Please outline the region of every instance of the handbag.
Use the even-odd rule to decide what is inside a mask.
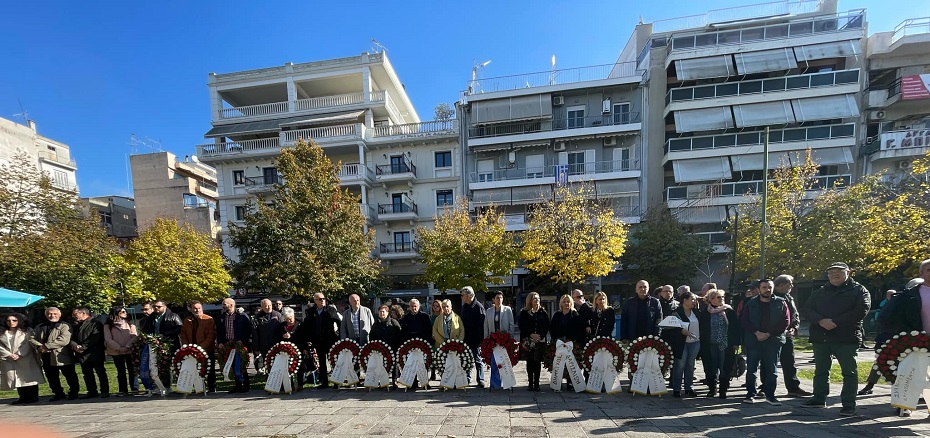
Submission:
[[[729,378],[737,378],[742,376],[746,372],[747,366],[745,357],[741,354],[737,354],[735,357],[732,368],[731,367]]]

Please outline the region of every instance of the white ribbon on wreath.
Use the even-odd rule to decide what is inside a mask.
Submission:
[[[897,365],[895,381],[892,386],[891,397],[891,406],[898,408],[916,410],[919,398],[923,395],[926,400],[930,400],[930,376],[928,372],[930,368],[930,353],[918,350],[910,352]]]
[[[575,358],[573,352],[573,342],[564,342],[557,339],[555,356],[553,361],[550,384],[550,388],[556,391],[560,391],[563,372],[567,371],[575,392],[580,392],[585,391],[586,385],[582,370]]]
[[[268,372],[265,388],[265,391],[276,394],[281,392],[289,394],[292,392],[291,374],[289,373],[289,369],[291,362],[291,357],[286,351],[279,351],[272,360],[272,365]]]
[[[330,382],[331,382],[337,385],[353,385],[359,382],[359,377],[354,368],[354,355],[350,350],[346,349],[340,351],[335,362],[333,371],[330,375]]]
[[[390,375],[387,371],[384,365],[384,358],[381,352],[376,350],[372,350],[369,355],[365,372],[365,377],[364,386],[370,388],[378,388],[390,385]]]
[[[232,374],[232,370],[236,356],[238,353],[238,351],[234,349],[230,349],[226,361],[223,367],[223,374],[224,382],[228,382],[234,380],[229,378],[229,375]],[[243,364],[248,363],[248,357],[246,357],[241,359],[240,363]],[[244,366],[240,364],[240,368],[244,370]]]
[[[176,392],[188,394],[199,394],[205,392],[204,377],[201,376],[198,367],[198,362],[196,358],[190,355],[183,358],[179,368],[176,385]]]
[[[163,383],[160,378],[159,374],[158,363],[158,355],[155,350],[154,346],[150,346],[149,353],[149,372],[151,379],[160,392],[164,395],[166,389]],[[169,369],[169,380],[171,372]]]
[[[498,345],[493,348],[492,353],[495,362],[498,367],[498,372],[500,376],[502,389],[509,389],[516,386],[516,382],[513,368],[509,354],[505,347]]]
[[[411,349],[406,358],[403,369],[397,383],[407,387],[412,387],[414,383],[415,379],[425,385],[428,380],[429,375],[426,366],[424,352],[418,349]]]
[[[645,348],[638,353],[637,370],[633,374],[630,388],[632,392],[643,395],[660,395],[667,392],[667,388],[660,364],[660,358],[658,352],[653,348]]]
[[[587,392],[595,393],[599,393],[603,387],[608,394],[618,393],[622,391],[622,387],[619,374],[616,369],[614,356],[604,348],[600,348],[594,355],[592,359],[592,364],[587,383]]]
[[[447,389],[464,388],[467,386],[467,377],[465,372],[461,365],[459,357],[457,352],[451,351],[446,354],[445,365],[441,377],[440,386]],[[466,351],[465,354],[469,354],[471,353]]]

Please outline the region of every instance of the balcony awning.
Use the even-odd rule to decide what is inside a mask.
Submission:
[[[770,102],[740,105],[734,105],[733,110],[737,128],[750,127],[794,123],[795,119],[791,104],[787,101],[776,101]]]
[[[812,160],[819,165],[840,165],[844,164],[848,165],[854,162],[850,148],[846,147],[837,148],[813,149],[811,153],[812,155]]]
[[[712,181],[723,179],[728,179],[732,178],[729,157],[711,157],[706,158],[687,160],[677,160],[673,161],[673,169],[674,177],[676,182]]]
[[[678,111],[674,112],[674,118],[677,133],[702,131],[731,128],[734,127],[731,109],[729,106],[720,106],[722,107]]]
[[[841,119],[859,117],[859,109],[854,95],[850,94],[827,96],[791,100],[797,122],[803,122],[821,120]]]
[[[795,54],[798,61],[808,61],[820,59],[855,56],[861,54],[861,50],[858,42],[853,40],[817,44],[798,47],[794,48]]]
[[[732,58],[728,55],[717,56],[691,59],[675,60],[676,74],[678,80],[689,80],[722,77],[726,77],[735,74],[736,72],[732,64]]]
[[[551,94],[538,94],[539,95],[513,97],[508,99],[501,99],[484,102],[475,102],[472,113],[474,118],[473,123],[477,125],[495,123],[507,123],[528,120],[551,118],[552,114]]]
[[[766,72],[787,70],[798,67],[794,55],[790,48],[779,48],[781,49],[767,50],[754,52],[738,53],[734,55],[737,69],[742,75]]]
[[[682,223],[688,224],[711,223],[719,223],[726,220],[726,212],[724,206],[704,206],[700,207],[692,207],[680,208],[673,210],[678,220]]]
[[[218,137],[223,137],[233,134],[240,135],[273,132],[279,132],[282,126],[316,125],[344,121],[354,121],[364,113],[364,110],[347,112],[324,114],[314,117],[303,116],[272,120],[267,120],[241,123],[217,126],[208,131],[204,136],[205,138]]]
[[[763,154],[747,154],[732,156],[729,158],[731,162],[733,171],[737,172],[755,170],[762,170],[764,167]],[[790,152],[769,152],[769,161],[768,165],[769,169],[774,169],[783,166],[791,166]]]

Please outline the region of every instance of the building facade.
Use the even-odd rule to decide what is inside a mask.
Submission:
[[[38,169],[46,173],[49,177],[53,186],[61,190],[78,194],[76,175],[77,166],[75,161],[71,158],[69,146],[63,143],[38,134],[35,122],[30,120],[27,127],[6,119],[0,118],[0,162],[7,163],[15,156],[22,153],[29,156]]]
[[[179,159],[169,152],[130,155],[130,163],[135,201],[136,216],[140,230],[144,230],[160,217],[174,218],[193,227],[200,232],[215,238],[219,231],[219,218],[217,212],[217,173],[214,168],[199,161],[196,156]]]
[[[101,197],[80,198],[81,205],[86,213],[96,212],[99,217],[101,226],[105,228],[108,236],[112,237],[124,243],[138,237],[138,225],[134,198],[119,196],[99,196]]]

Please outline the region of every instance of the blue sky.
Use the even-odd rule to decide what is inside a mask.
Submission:
[[[20,101],[41,134],[68,144],[78,164],[78,183],[82,196],[130,195],[126,169],[130,135],[159,141],[163,149],[181,156],[192,154],[210,126],[207,75],[354,55],[372,50],[371,37],[382,43],[422,120],[430,120],[436,103],[455,101],[469,78],[474,61],[492,60],[481,76],[490,77],[548,70],[551,56],[556,55],[559,69],[613,63],[641,15],[646,22],[697,14],[716,9],[758,3],[749,1],[721,0],[699,3],[692,0],[614,1],[410,1],[388,2],[277,1],[259,2],[229,0],[220,2],[50,1],[35,0],[6,5],[0,18],[0,117],[20,122]],[[870,33],[889,30],[905,19],[930,16],[930,0],[840,0],[839,10],[867,8]]]

